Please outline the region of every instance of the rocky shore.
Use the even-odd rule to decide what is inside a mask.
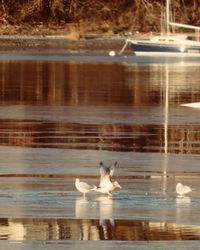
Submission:
[[[110,50],[120,50],[125,42],[126,37],[114,36],[108,37],[102,36],[104,37],[96,36],[87,36],[83,38],[77,39],[76,38],[72,39],[67,37],[63,35],[53,36],[40,35],[35,36],[21,35],[0,35],[0,50],[17,50],[38,49],[45,50],[51,49],[82,50],[103,50],[101,49]]]

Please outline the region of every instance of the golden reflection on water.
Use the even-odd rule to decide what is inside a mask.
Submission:
[[[115,220],[115,226],[108,221],[102,225],[100,224],[99,220],[93,219],[0,219],[0,239],[9,240],[124,240],[129,241],[174,240],[200,240],[200,226],[184,225],[180,225],[172,223],[148,221]]]
[[[128,65],[113,63],[84,63],[44,62],[38,61],[34,62],[22,61],[0,61],[0,82],[1,94],[0,105],[8,104],[35,105],[71,105],[75,106],[80,105],[148,105],[156,104],[159,105],[164,103],[165,79],[164,80],[165,69],[165,65]],[[169,96],[169,102],[171,105],[198,101],[200,89],[199,83],[200,75],[198,65],[177,65],[172,64],[168,66]]]

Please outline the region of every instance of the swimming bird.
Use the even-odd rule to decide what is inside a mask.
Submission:
[[[75,185],[78,191],[81,191],[79,192],[83,193],[83,197],[85,198],[86,194],[87,193],[93,190],[95,190],[98,188],[94,185],[89,185],[89,184],[85,182],[81,182],[79,178],[76,178],[75,183]]]
[[[176,192],[181,196],[183,196],[188,193],[192,191],[191,187],[181,184],[182,183],[177,183],[176,188]]]

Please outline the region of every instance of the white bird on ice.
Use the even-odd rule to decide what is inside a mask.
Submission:
[[[122,188],[118,182],[116,181],[112,181],[111,178],[113,176],[116,165],[117,167],[117,162],[116,162],[110,167],[104,166],[103,162],[100,162],[100,183],[96,190],[95,191],[102,193],[107,194],[111,196],[112,195],[111,192],[116,188]]]
[[[117,181],[111,182],[113,181],[108,181],[108,182],[101,186],[97,187],[98,188],[94,190],[96,191],[104,194],[109,194],[107,195],[112,196],[112,193],[111,193],[114,189],[119,188],[121,189],[122,188],[118,182]]]
[[[184,185],[180,183],[177,183],[176,188],[176,192],[181,196],[183,196],[188,193],[192,191],[192,189],[188,186]]]
[[[89,185],[89,184],[85,182],[81,182],[79,178],[76,178],[75,182],[75,186],[79,192],[80,190],[81,194],[82,192],[83,194],[84,199],[86,194],[87,193],[93,190],[95,190],[98,188],[94,185]]]

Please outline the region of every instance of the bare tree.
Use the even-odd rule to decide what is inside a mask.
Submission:
[[[1,18],[3,22],[7,23],[7,13],[6,9],[5,0],[1,0],[1,5],[2,13],[2,17]]]

